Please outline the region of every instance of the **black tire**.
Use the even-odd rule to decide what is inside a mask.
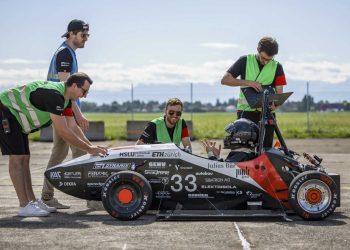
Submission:
[[[336,207],[338,197],[337,194],[337,186],[333,179],[326,174],[316,171],[307,171],[296,176],[291,183],[289,187],[289,203],[294,211],[301,217],[306,220],[319,220],[323,219],[327,217],[333,213]]]
[[[109,177],[102,188],[101,194],[101,198],[105,209],[111,216],[120,220],[133,220],[139,217],[147,211],[152,201],[152,190],[151,186],[146,178],[140,174],[136,172],[130,171],[121,171],[116,174]]]

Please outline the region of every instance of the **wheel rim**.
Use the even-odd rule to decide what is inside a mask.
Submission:
[[[329,205],[331,201],[331,191],[329,187],[323,182],[319,180],[309,180],[302,184],[299,189],[298,192],[297,196],[299,205],[305,210],[310,213],[317,213],[321,212],[326,209]]]
[[[141,204],[142,192],[139,186],[135,185],[133,182],[126,181],[124,181],[115,185],[110,189],[110,193],[109,197],[110,203],[115,211],[120,214],[127,213],[133,211]]]

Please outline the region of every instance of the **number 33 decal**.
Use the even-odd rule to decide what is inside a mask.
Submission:
[[[191,174],[189,175],[187,175],[184,180],[185,180],[185,190],[189,192],[194,192],[197,188],[196,180],[196,176]],[[182,178],[180,175],[176,174],[171,177],[171,181],[174,181],[174,184],[171,185],[171,190],[175,192],[179,192],[183,190]]]

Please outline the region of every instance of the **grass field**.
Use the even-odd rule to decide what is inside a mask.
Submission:
[[[277,112],[277,118],[278,124],[283,136],[286,138],[350,138],[350,112],[334,112],[310,113],[309,118],[310,123],[309,132],[307,126],[307,113],[285,113]],[[236,118],[234,113],[217,112],[215,113],[194,113],[193,116],[194,138],[223,138],[224,134],[223,128],[230,122]],[[122,140],[126,139],[126,121],[132,119],[131,114],[109,113],[87,113],[86,116],[89,121],[104,121],[106,138],[110,140],[115,139]],[[151,120],[161,115],[161,113],[134,113],[134,120]],[[30,139],[38,140],[39,136],[38,132],[30,135]],[[186,121],[191,119],[190,114],[185,113],[183,117]]]

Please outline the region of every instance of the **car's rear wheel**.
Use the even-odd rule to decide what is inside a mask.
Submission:
[[[325,218],[332,214],[335,210],[338,197],[336,192],[337,188],[336,184],[331,177],[330,178],[327,174],[316,171],[307,171],[296,176],[291,183],[289,187],[289,202],[293,210],[301,217],[306,220],[320,220]]]
[[[145,177],[140,174],[136,172],[130,171],[121,171],[116,174],[109,177],[106,181],[102,189],[101,193],[101,197],[104,207],[109,214],[115,218],[122,220],[132,220],[137,218],[141,216],[149,207],[152,201],[152,189],[149,183]]]

